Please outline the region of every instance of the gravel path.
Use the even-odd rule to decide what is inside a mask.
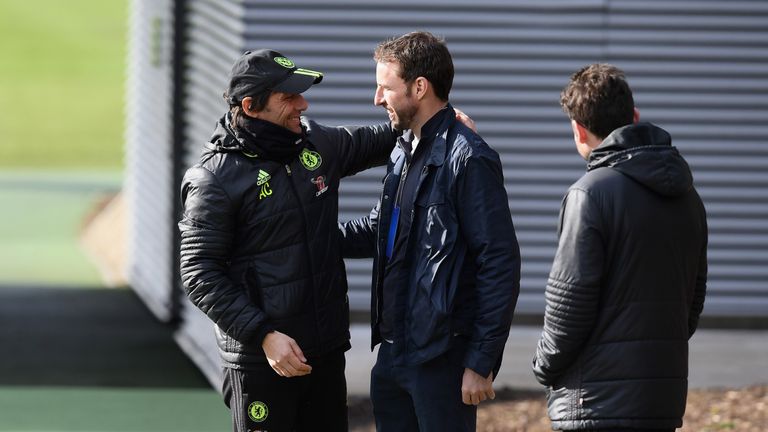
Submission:
[[[768,432],[768,384],[735,389],[706,389],[690,391],[683,427],[677,431],[686,432],[726,432],[730,431],[749,432]],[[551,430],[546,413],[546,405],[541,393],[529,391],[516,391],[505,389],[497,393],[497,400],[480,406],[478,413],[478,432],[547,432]],[[350,401],[350,431],[355,432],[375,432],[371,419],[370,402],[366,399],[359,398]]]

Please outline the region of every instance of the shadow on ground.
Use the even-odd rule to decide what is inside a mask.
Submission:
[[[169,325],[158,322],[130,289],[88,289],[36,286],[14,286],[0,285],[0,345],[4,349],[0,360],[0,386],[45,386],[175,388],[211,388],[205,378],[177,346],[172,337],[172,329]]]

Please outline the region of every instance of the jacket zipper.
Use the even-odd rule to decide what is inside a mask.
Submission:
[[[317,295],[313,282],[314,276],[313,262],[311,260],[311,252],[309,246],[309,237],[307,230],[308,225],[303,205],[300,196],[292,179],[292,171],[289,165],[285,163],[285,167],[291,188],[293,194],[297,201],[302,221],[302,227],[304,234],[304,239],[303,243],[304,247],[305,258],[309,266],[309,285],[313,300],[314,311],[316,326],[320,322],[318,314]]]
[[[376,306],[374,311],[375,315],[374,321],[377,326],[380,323],[381,317],[379,294],[383,288],[383,270],[386,266],[386,262],[382,263],[382,256],[386,259],[386,245],[384,251],[381,250],[379,244],[377,244],[378,255],[380,264],[376,266],[376,287],[375,298]],[[409,168],[409,159],[404,148],[403,148],[398,141],[397,145],[403,151],[405,159],[401,175],[395,195],[393,198],[392,206],[398,205],[401,197],[401,193]],[[380,223],[377,229],[381,230],[382,225]],[[390,218],[390,224],[392,222]],[[383,190],[382,193],[384,195]]]
[[[375,300],[375,308],[371,311],[374,314],[372,322],[372,331],[374,326],[379,324],[381,319],[381,303],[379,299],[381,291],[383,288],[382,284],[383,280],[383,268],[387,266],[381,257],[386,257],[386,241],[383,251],[381,248],[380,236],[382,224],[379,224],[377,228],[378,235],[376,247],[378,259],[378,265],[375,266],[374,270],[375,274],[373,295]],[[392,197],[392,206],[396,205],[402,184],[402,176],[394,197]],[[383,206],[388,197],[385,192],[385,190],[382,190],[382,196],[380,200]],[[403,166],[406,167],[407,158]],[[400,146],[399,142],[397,145]]]

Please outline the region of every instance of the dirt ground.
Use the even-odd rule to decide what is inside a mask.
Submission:
[[[720,389],[690,390],[683,425],[678,431],[683,432],[726,432],[730,431],[749,432],[768,432],[768,384],[737,389]],[[497,392],[497,399],[487,404],[481,404],[478,413],[478,432],[543,432],[552,431],[546,413],[546,404],[541,393],[504,389]],[[367,399],[350,400],[350,430],[354,432],[374,432],[370,403]]]

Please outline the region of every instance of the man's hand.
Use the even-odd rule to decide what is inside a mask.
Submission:
[[[463,403],[469,405],[477,405],[481,402],[487,399],[495,399],[495,393],[492,387],[493,377],[493,371],[486,379],[471,369],[465,368],[462,380],[461,390]]]
[[[280,332],[274,331],[267,334],[262,343],[262,347],[270,365],[277,374],[284,377],[290,377],[306,375],[310,373],[312,368],[308,365],[302,351],[294,339]]]
[[[474,121],[462,111],[454,107],[454,111],[456,112],[456,119],[468,127],[474,132],[476,133],[477,129]]]

